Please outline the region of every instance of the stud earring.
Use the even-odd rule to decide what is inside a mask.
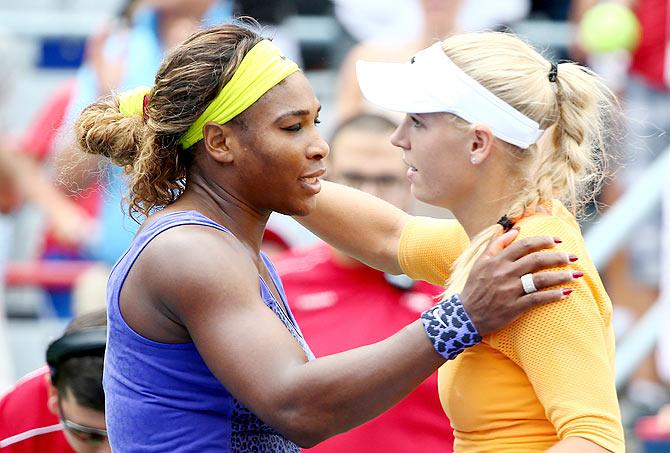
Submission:
[[[470,158],[470,160],[471,164],[475,165],[478,164],[478,160],[476,156],[474,155],[473,154]]]

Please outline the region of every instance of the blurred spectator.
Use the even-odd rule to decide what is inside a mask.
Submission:
[[[264,35],[270,38],[280,48],[287,57],[294,61],[300,66],[302,66],[302,58],[299,44],[291,32],[285,25],[285,20],[291,15],[296,13],[295,8],[294,1],[290,0],[274,0],[270,2],[266,0],[235,0],[234,11],[236,16],[249,16],[253,18],[263,25],[264,31]]]
[[[493,28],[522,19],[528,14],[530,7],[530,0],[507,0],[503,2],[496,0],[368,0],[364,2],[353,0],[333,0],[336,16],[346,30],[356,41],[363,42],[369,41],[386,43],[388,45],[400,44],[420,38],[425,34],[425,22],[431,20],[430,14],[441,11],[452,10],[458,12],[442,19],[457,23],[459,31],[467,32]],[[426,43],[426,46],[446,36],[441,35]],[[462,6],[459,10],[458,2]]]
[[[102,386],[103,359],[106,337],[106,314],[104,309],[79,316],[69,324],[62,336],[51,344],[47,352],[49,366],[36,370],[18,381],[16,385],[0,398],[0,449],[7,453],[19,453],[38,452],[42,453],[99,452],[111,451],[107,442],[104,409],[104,394]]]
[[[4,128],[4,118],[0,118],[0,365],[0,391],[8,387],[12,381],[13,371],[11,364],[7,334],[6,315],[4,298],[5,292],[5,269],[9,254],[10,245],[12,241],[11,232],[11,225],[6,215],[17,205],[19,198],[12,179],[13,168],[10,154],[6,150],[7,139]],[[11,80],[10,73],[11,64],[8,56],[12,41],[9,37],[0,31],[0,106],[4,104],[9,82]]]
[[[21,148],[38,162],[48,160],[50,152],[55,151],[56,179],[59,192],[50,187],[30,198],[34,201],[47,200],[39,204],[46,208],[51,230],[45,238],[43,258],[52,260],[93,259],[111,266],[122,253],[138,227],[124,212],[122,205],[123,193],[123,173],[115,168],[103,168],[100,161],[91,157],[84,158],[73,146],[69,128],[81,109],[97,98],[111,92],[153,83],[153,78],[164,53],[180,42],[202,25],[210,25],[229,20],[232,13],[232,0],[201,0],[186,2],[179,0],[130,0],[125,2],[119,17],[103,27],[88,40],[85,64],[78,71],[74,80],[60,87],[43,107],[22,141]],[[50,296],[57,314],[62,317],[72,316],[70,290],[51,290]],[[100,268],[96,268],[96,280],[99,280]],[[33,193],[37,188],[26,185]],[[66,198],[60,195],[66,193],[72,196]],[[61,125],[63,133],[56,133]]]
[[[442,289],[423,282],[415,282],[405,276],[391,276],[365,266],[324,243],[306,248],[295,249],[277,258],[276,264],[293,311],[307,341],[317,357],[331,354],[382,340],[416,318],[418,314],[434,303],[434,298]],[[413,202],[406,177],[406,167],[389,141],[389,136],[396,126],[389,118],[369,114],[359,114],[341,124],[334,133],[328,164],[329,178],[371,193],[403,209],[408,209]],[[434,373],[402,402],[378,418],[348,432],[334,437],[309,450],[317,452],[366,452],[451,451],[453,442],[452,430],[442,408],[436,391],[437,379]]]
[[[55,190],[47,169],[59,128],[62,126],[66,110],[74,91],[74,82],[70,80],[59,86],[39,109],[37,114],[17,144],[16,152],[13,157],[14,171],[13,176],[15,187],[22,198],[35,204],[45,213],[48,226],[42,247],[46,256],[51,257],[56,255],[71,258],[78,256],[77,245],[93,234],[95,217],[99,198],[93,189],[81,197],[69,198],[63,192]]]
[[[412,39],[402,42],[390,42],[386,40],[362,42],[351,49],[346,57],[339,74],[338,89],[335,101],[335,121],[341,121],[361,111],[377,111],[363,97],[356,78],[355,65],[358,60],[396,62],[408,61],[415,52],[452,33],[456,30],[456,20],[459,9],[463,0],[436,1],[430,0],[421,0],[424,22],[420,35]]]
[[[355,66],[357,60],[396,62],[408,61],[414,53],[457,31],[474,31],[499,26],[525,17],[529,9],[529,2],[525,0],[502,2],[495,0],[420,0],[413,2],[398,0],[391,5],[386,2],[357,2],[337,0],[338,17],[348,31],[362,42],[350,50],[343,63],[339,76],[337,97],[335,101],[335,119],[340,121],[361,111],[377,111],[362,96],[356,79]],[[413,11],[418,12],[418,16],[421,20],[416,30],[403,32],[402,26],[392,22],[406,22]],[[387,20],[380,20],[381,16]]]
[[[96,99],[107,94],[113,90],[122,91],[142,85],[152,85],[154,76],[164,54],[187,37],[201,25],[213,25],[230,19],[232,14],[232,1],[200,0],[187,2],[180,0],[146,0],[139,3],[133,11],[130,25],[104,29],[92,39],[86,62],[78,72],[75,84],[75,94],[66,114],[66,127],[72,124],[81,110]],[[75,149],[68,134],[68,139],[59,150],[59,174],[63,176],[63,184],[75,193],[95,183],[97,178],[102,186],[102,200],[96,237],[89,238],[88,251],[91,257],[112,265],[124,251],[137,228],[137,224],[123,212],[122,201],[124,194],[124,175],[119,167],[109,167],[100,172],[101,160],[91,156],[84,156]]]

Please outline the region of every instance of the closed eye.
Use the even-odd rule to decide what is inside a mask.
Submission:
[[[296,124],[283,128],[284,130],[292,132],[297,132],[303,129],[302,123],[296,123]],[[317,125],[321,123],[320,119],[318,117],[314,119],[314,124]]]
[[[282,128],[283,129],[287,131],[294,132],[300,131],[302,128],[302,127],[301,123],[297,123],[288,127]]]

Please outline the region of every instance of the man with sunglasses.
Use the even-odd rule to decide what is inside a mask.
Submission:
[[[51,343],[47,351],[48,368],[41,368],[24,377],[0,399],[0,450],[4,453],[26,453],[30,452],[53,453],[70,453],[109,452],[104,411],[104,394],[102,386],[103,361],[106,335],[106,315],[103,309],[76,317],[68,326],[62,336]]]

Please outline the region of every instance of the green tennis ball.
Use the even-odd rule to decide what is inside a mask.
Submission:
[[[579,26],[582,44],[585,50],[596,53],[604,53],[622,49],[632,51],[637,47],[640,39],[640,25],[634,13],[625,6],[613,3],[602,3],[591,8],[584,14]]]

